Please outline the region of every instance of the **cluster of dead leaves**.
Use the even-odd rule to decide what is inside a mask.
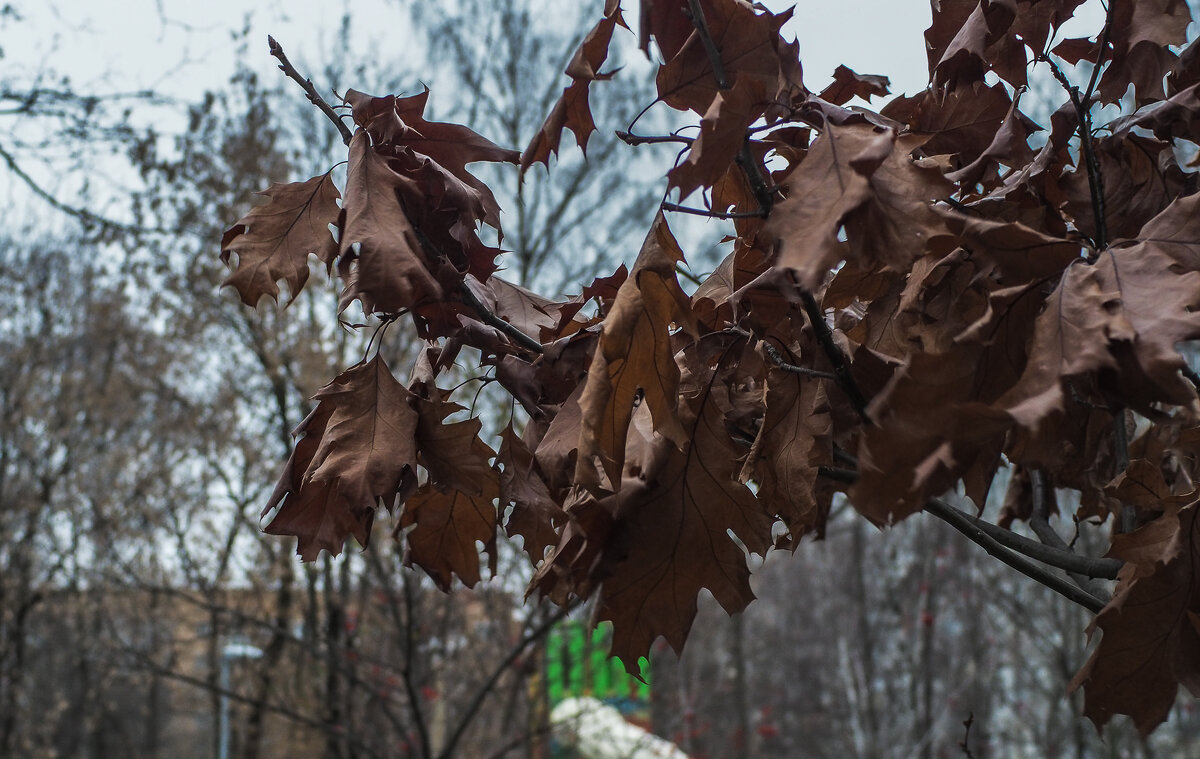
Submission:
[[[584,146],[595,125],[587,101],[617,26],[626,27],[618,0],[609,0],[566,71],[572,82],[522,155],[498,147],[465,127],[424,120],[425,97],[345,96],[355,124],[344,198],[327,175],[267,190],[268,199],[225,233],[221,256],[238,255],[229,281],[247,304],[305,286],[312,254],[343,278],[343,298],[388,321],[408,313],[427,345],[406,387],[377,356],[349,369],[320,391],[271,502],[269,531],[297,536],[305,560],[354,538],[365,545],[379,505],[398,513],[395,536],[441,586],[480,579],[479,543],[492,555],[498,530],[520,536],[536,571],[530,590],[559,602],[594,596],[598,618],[614,622],[613,652],[632,670],[658,636],[681,648],[705,588],[732,614],[752,601],[746,557],[821,535],[834,493],[843,491],[863,517],[884,526],[922,510],[929,497],[960,485],[981,509],[998,468],[1014,463],[1080,495],[1080,519],[1136,513],[1138,529],[1114,537],[1111,555],[1126,562],[1113,598],[1095,620],[1101,642],[1076,679],[1096,723],[1123,712],[1147,732],[1164,719],[1180,683],[1200,693],[1200,548],[1195,481],[1200,472],[1199,381],[1177,349],[1200,336],[1200,195],[1187,158],[1198,151],[1200,60],[1194,44],[1179,51],[1190,16],[1183,0],[1112,0],[1108,26],[1089,39],[1055,39],[1081,0],[940,0],[926,35],[931,86],[873,111],[847,102],[888,94],[888,80],[839,68],[819,95],[804,87],[797,47],[779,34],[788,17],[742,0],[641,0],[641,44],[664,59],[656,79],[662,103],[699,116],[699,131],[666,180],[680,195],[734,221],[733,252],[689,298],[675,275],[684,254],[660,214],[633,264],[563,300],[542,297],[495,276],[497,254],[476,235],[482,223],[500,229],[493,193],[464,167],[473,161],[548,162],[566,129]],[[459,407],[436,382],[468,345],[526,412],[503,432],[497,452],[480,439],[480,421],[446,421]],[[1021,112],[1019,100],[1032,66],[1096,63],[1099,75],[1042,126]],[[1137,110],[1102,129],[1089,128],[1091,105],[1118,102],[1131,86]]]

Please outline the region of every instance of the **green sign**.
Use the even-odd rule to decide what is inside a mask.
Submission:
[[[569,621],[556,627],[549,633],[546,644],[547,664],[546,676],[549,701],[553,705],[568,697],[591,696],[604,701],[647,704],[649,700],[650,688],[649,662],[646,658],[639,659],[642,681],[629,675],[619,660],[608,656],[611,636],[611,624],[605,623],[594,629],[583,623]]]

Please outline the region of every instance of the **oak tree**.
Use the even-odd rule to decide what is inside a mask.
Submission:
[[[303,559],[340,551],[351,536],[365,546],[379,507],[389,510],[408,558],[442,586],[477,583],[502,531],[521,538],[535,570],[528,592],[564,605],[593,598],[595,619],[613,623],[612,651],[632,672],[660,635],[678,651],[687,639],[704,588],[732,615],[752,601],[747,557],[819,537],[839,493],[869,522],[884,527],[923,511],[943,519],[1005,563],[1096,613],[1089,631],[1100,641],[1071,684],[1085,692],[1085,712],[1098,726],[1124,713],[1146,734],[1165,719],[1181,684],[1200,694],[1200,378],[1181,352],[1200,336],[1200,198],[1194,172],[1200,149],[1200,56],[1184,36],[1191,12],[1182,0],[1110,0],[1103,24],[1091,38],[1061,39],[1060,30],[1082,0],[962,0],[935,2],[926,40],[930,85],[876,109],[850,103],[889,94],[888,78],[840,68],[820,93],[805,87],[798,46],[780,33],[793,12],[774,13],[744,0],[640,0],[640,44],[660,56],[657,103],[691,116],[696,126],[669,134],[619,133],[630,146],[664,145],[679,152],[664,185],[669,194],[633,262],[563,298],[545,297],[503,279],[501,208],[469,163],[508,163],[521,173],[549,168],[567,130],[583,150],[596,127],[588,96],[615,73],[604,68],[611,39],[628,25],[619,0],[610,0],[569,63],[561,97],[523,151],[501,147],[467,127],[426,118],[429,94],[372,96],[351,89],[332,106],[271,41],[271,53],[339,130],[349,150],[344,188],[328,174],[267,189],[266,200],[227,230],[221,245],[231,285],[248,305],[303,289],[313,255],[341,280],[341,308],[365,312],[377,347],[319,391],[265,513],[268,532],[295,536]],[[685,256],[668,223],[670,213],[729,220],[732,252],[689,293],[678,278]],[[481,435],[481,420],[466,417],[449,374],[460,360],[478,367],[513,398],[514,415],[495,450]],[[1047,521],[1061,504],[1062,517],[1111,525],[1107,557],[1081,556]],[[1042,125],[1021,111],[1021,100],[1032,72],[1049,72],[1061,85],[1063,105]],[[400,320],[425,344],[404,382],[376,349]],[[1009,469],[1004,511],[985,514],[988,492],[1001,469]],[[971,514],[941,496],[956,488],[976,504]],[[1028,520],[1038,542],[1007,529]]]

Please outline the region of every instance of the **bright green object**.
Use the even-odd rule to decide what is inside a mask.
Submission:
[[[567,698],[587,696],[610,702],[635,702],[629,706],[648,705],[650,694],[649,662],[646,658],[639,659],[642,681],[628,674],[619,660],[608,656],[611,636],[611,625],[605,624],[593,629],[583,623],[568,621],[558,626],[549,633],[545,647],[547,659],[546,676],[549,701],[552,707]]]

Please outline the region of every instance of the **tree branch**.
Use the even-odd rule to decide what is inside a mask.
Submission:
[[[1104,608],[1107,602],[1092,595],[1068,580],[1047,570],[1041,566],[1006,548],[993,538],[966,514],[938,499],[929,499],[925,506],[925,511],[947,523],[995,558],[1037,582],[1095,613]]]
[[[99,228],[136,234],[147,232],[165,232],[166,230],[151,228],[144,229],[105,218],[86,209],[73,206],[63,202],[45,189],[21,167],[14,156],[2,146],[0,146],[0,158],[16,176],[36,195],[56,210],[78,219],[86,225],[93,225]]]
[[[1106,605],[1106,601],[1030,560],[1035,559],[1051,566],[1061,568],[1065,565],[1094,577],[1114,576],[1122,563],[1111,559],[1094,559],[1080,556],[1071,551],[1059,550],[1028,539],[968,514],[939,499],[931,498],[926,501],[924,511],[944,521],[994,557],[1030,578],[1096,613]],[[857,471],[823,466],[818,468],[819,476],[841,482],[852,483],[857,480]]]
[[[689,145],[695,143],[695,138],[679,135],[636,135],[624,130],[618,130],[614,133],[618,138],[627,144],[633,146],[638,146],[648,144],[675,143]]]
[[[352,138],[352,132],[330,105],[317,91],[311,80],[301,75],[289,61],[281,46],[272,36],[268,35],[269,53],[280,61],[279,69],[296,82],[303,88],[309,100],[322,111],[337,128],[342,137],[344,143],[348,146]]]
[[[721,212],[704,209],[694,208],[664,201],[659,206],[666,211],[677,212],[718,219],[763,218],[767,215],[764,211],[752,212]]]
[[[443,759],[453,757],[457,744],[472,720],[502,675],[510,668],[529,646],[542,638],[575,608],[575,604],[569,603],[558,609],[519,641],[497,665],[485,683],[477,691],[439,755]]]
[[[1073,551],[1048,522],[1047,485],[1041,471],[1034,469],[1029,472],[1032,495],[1032,509],[1029,521],[1030,527],[1044,546],[1060,552],[1064,555],[1075,555]],[[1123,563],[1113,559],[1088,559],[1086,564],[1073,566],[1054,565],[1066,570],[1069,577],[1080,587],[1092,595],[1099,597],[1105,592],[1092,580],[1099,575],[1108,579],[1115,579]],[[1104,569],[1104,574],[1098,575],[1093,572],[1097,569]]]
[[[861,420],[866,424],[873,424],[866,410],[867,402],[849,370],[848,360],[834,340],[831,330],[825,320],[824,314],[811,292],[801,288],[800,292],[804,308],[816,335],[818,341],[833,367],[837,385],[846,393]]]
[[[770,358],[779,368],[789,372],[804,376],[836,380],[837,376],[835,374],[793,364],[786,361],[776,348],[764,340],[763,345],[765,351]]]
[[[1077,554],[1064,544],[1054,546],[1043,544],[957,509],[953,509],[991,540],[1003,547],[1050,566],[1083,575],[1089,578],[1115,579],[1124,562],[1117,559],[1089,557]],[[819,467],[818,474],[829,479],[852,484],[857,480],[857,473],[854,469]],[[955,508],[947,504],[946,508]]]
[[[707,53],[717,85],[719,90],[727,90],[730,86],[724,69],[723,60],[709,29],[699,0],[688,0],[688,14],[699,35],[701,42]]]
[[[464,303],[471,308],[482,321],[505,334],[517,344],[539,355],[543,353],[544,349],[540,342],[523,332],[514,325],[502,319],[489,309],[475,294],[470,288],[465,279],[460,281],[459,291]],[[411,225],[422,247],[431,258],[445,261],[445,256],[419,227]]]

